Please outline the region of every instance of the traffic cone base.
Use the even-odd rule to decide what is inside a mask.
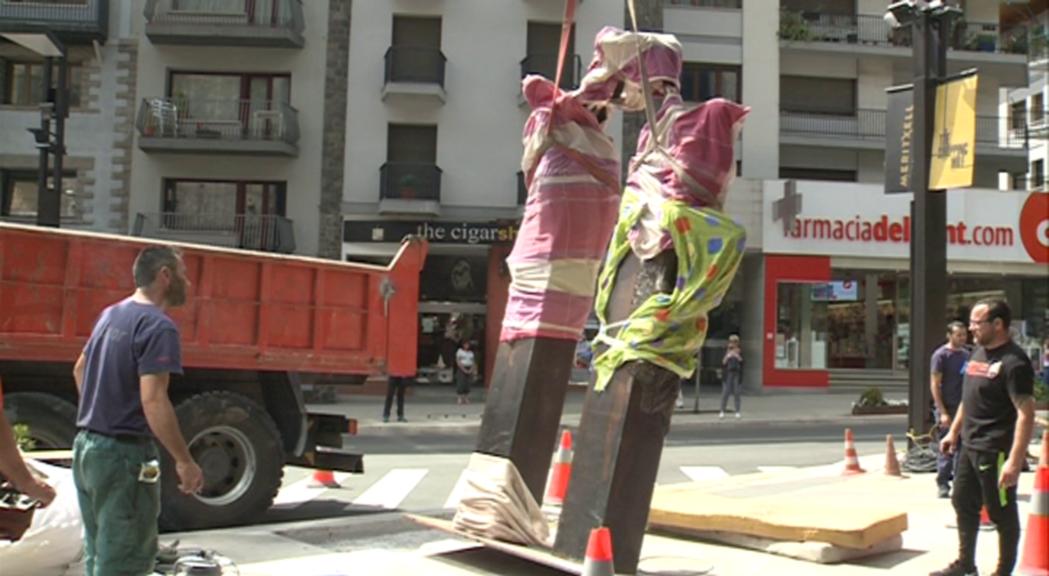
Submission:
[[[1041,456],[1039,466],[1036,471],[1035,481],[1031,499],[1031,511],[1028,516],[1021,559],[1016,573],[1031,576],[1049,576],[1049,546],[1045,543],[1049,542],[1049,429],[1043,433]]]
[[[853,475],[867,472],[860,466],[854,443],[853,433],[851,429],[845,428],[845,467],[842,475]]]
[[[563,430],[558,449],[554,457],[547,483],[547,490],[544,498],[544,502],[557,505],[563,504],[571,474],[572,458],[572,438],[570,430]]]
[[[614,576],[615,572],[614,568],[612,543],[610,530],[606,527],[600,527],[592,530],[589,537],[583,568],[581,576]]]
[[[341,486],[336,480],[332,471],[328,470],[322,470],[318,469],[313,472],[312,480],[310,484],[313,487],[337,488]]]

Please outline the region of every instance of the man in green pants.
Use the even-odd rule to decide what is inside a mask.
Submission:
[[[73,370],[80,397],[77,425],[80,430],[74,442],[73,473],[85,529],[86,576],[140,576],[153,573],[157,548],[160,468],[154,436],[173,457],[182,492],[197,493],[204,483],[200,467],[194,462],[182,435],[168,394],[169,374],[182,372],[179,333],[175,324],[165,313],[167,308],[183,305],[189,284],[180,252],[171,247],[158,246],[143,248],[132,267],[137,290],[129,297],[104,310]]]

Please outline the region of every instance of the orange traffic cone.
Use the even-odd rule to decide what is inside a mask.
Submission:
[[[553,504],[562,504],[566,494],[571,472],[571,466],[573,454],[572,449],[572,436],[570,431],[566,429],[562,433],[559,446],[553,460],[547,486],[547,490],[544,501]]]
[[[995,530],[995,524],[990,520],[988,511],[985,505],[981,507],[980,515],[980,519],[979,530]]]
[[[865,473],[866,471],[862,469],[859,463],[858,458],[854,444],[853,432],[849,428],[845,428],[845,467],[842,475],[851,475]]]
[[[337,488],[341,486],[336,480],[332,471],[318,469],[314,471],[312,478],[311,486],[316,487]]]
[[[592,530],[590,534],[581,576],[615,576],[613,553],[610,530],[606,527],[600,527]]]
[[[900,466],[895,449],[892,435],[890,433],[886,438],[886,457],[884,471],[886,475],[902,477],[901,467]]]
[[[1031,511],[1028,517],[1025,541],[1018,573],[1027,576],[1049,576],[1049,509],[1049,429],[1043,435],[1039,465],[1036,471],[1035,483],[1031,501]]]

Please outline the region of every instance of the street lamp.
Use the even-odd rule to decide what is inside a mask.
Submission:
[[[40,103],[41,119],[40,127],[28,129],[33,135],[35,146],[39,151],[37,209],[37,224],[41,226],[59,227],[61,215],[61,200],[64,147],[64,122],[68,112],[67,89],[67,59],[64,44],[49,30],[36,31],[0,32],[0,36],[24,47],[44,57],[42,80],[42,93],[47,101]],[[53,189],[47,187],[48,163],[49,152],[54,154]],[[58,65],[57,86],[52,100],[52,68],[56,60]],[[52,117],[55,122],[54,137],[52,141],[51,122]]]
[[[929,383],[931,353],[942,339],[946,323],[944,298],[947,290],[946,245],[946,194],[944,190],[929,190],[929,178],[934,132],[936,86],[946,77],[946,56],[951,18],[962,11],[941,1],[903,0],[891,3],[883,18],[893,28],[911,27],[913,42],[913,128],[910,180],[913,197],[911,205],[910,311],[909,388],[908,424],[912,433],[921,435],[931,428],[930,406],[932,401]]]

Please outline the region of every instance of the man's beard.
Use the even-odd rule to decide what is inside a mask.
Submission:
[[[181,282],[175,282],[170,285],[164,299],[169,307],[177,307],[181,306],[186,302],[187,296],[185,283]]]

